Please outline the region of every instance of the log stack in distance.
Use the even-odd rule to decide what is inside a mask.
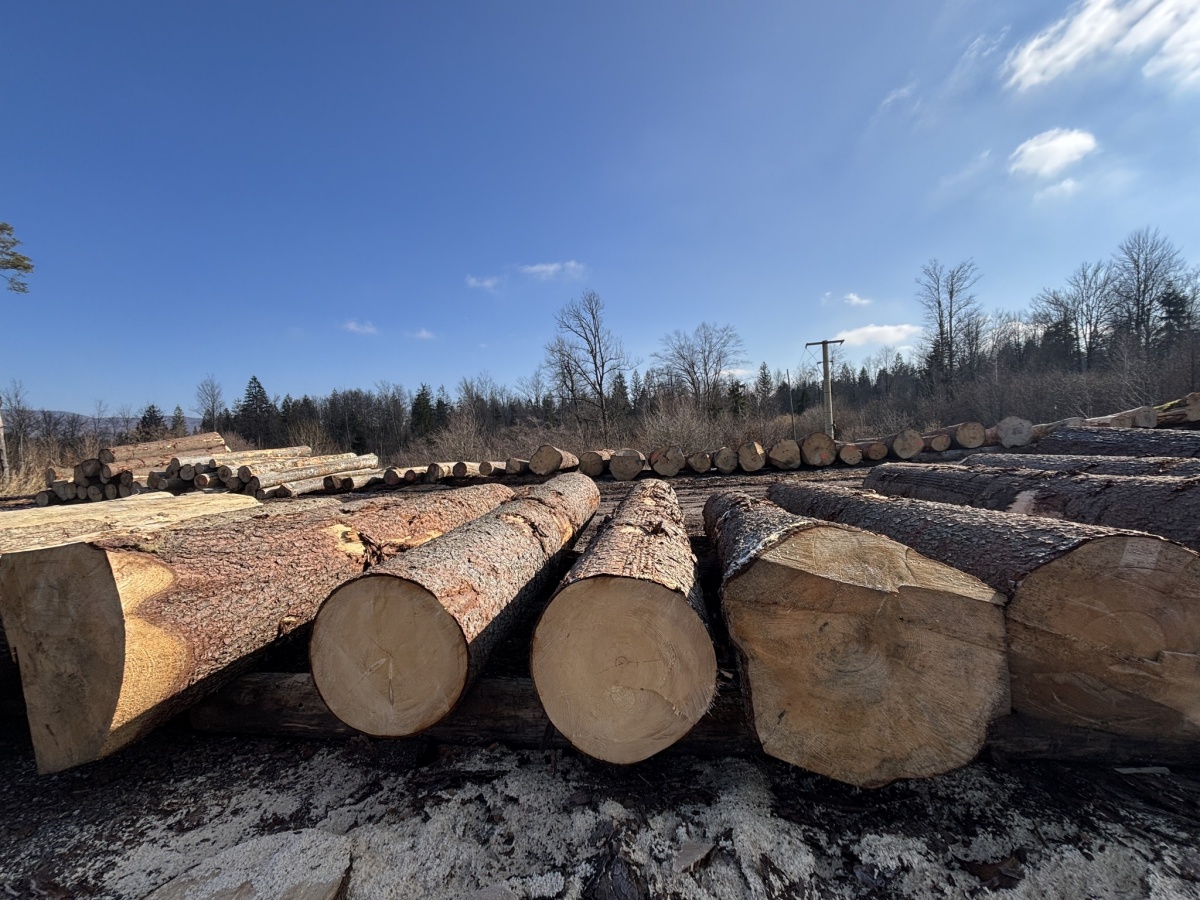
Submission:
[[[733,492],[711,495],[704,509],[705,526],[723,565],[722,608],[732,639],[742,658],[742,670],[756,731],[767,754],[858,787],[879,787],[896,779],[936,775],[970,762],[984,745],[989,722],[1009,711],[1002,597],[974,578],[913,553],[899,543],[875,534],[789,514],[770,502]]]
[[[494,646],[545,587],[554,555],[572,540],[599,506],[599,490],[587,475],[561,475],[428,545],[394,558],[335,588],[320,608],[311,636],[310,657],[314,681],[331,711],[350,726],[371,735],[398,737],[417,733],[440,721],[456,704],[470,681],[477,676]]]
[[[550,720],[572,745],[593,758],[623,764],[641,761],[670,746],[688,733],[711,705],[716,685],[716,658],[705,622],[703,597],[695,576],[695,562],[676,495],[667,482],[655,479],[639,482],[616,509],[603,531],[592,541],[545,610],[534,633],[530,658],[533,681]]]

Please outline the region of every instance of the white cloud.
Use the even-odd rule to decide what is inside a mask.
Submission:
[[[898,325],[870,325],[840,332],[834,337],[844,341],[846,346],[853,347],[872,345],[895,345],[908,343],[920,336],[923,330],[921,326],[910,324]]]
[[[1037,191],[1034,195],[1035,201],[1046,200],[1051,200],[1068,197],[1076,193],[1080,188],[1080,184],[1075,179],[1068,177],[1059,182]]]
[[[848,305],[855,306],[864,306],[869,305],[873,302],[868,298],[862,297],[853,292],[850,292],[843,296],[843,302]]]
[[[372,335],[377,333],[378,329],[369,321],[360,322],[355,319],[350,319],[344,323],[341,327],[345,330],[355,334],[366,335]]]
[[[895,104],[912,96],[916,89],[916,82],[911,82],[893,90],[885,97],[878,107],[879,111],[884,110]]]
[[[584,275],[586,268],[583,264],[573,260],[566,261],[534,264],[518,266],[518,271],[536,279],[546,281],[556,279],[577,279]]]
[[[470,288],[482,289],[492,291],[499,285],[499,278],[495,276],[491,276],[483,278],[478,278],[469,274],[466,278],[466,285]]]
[[[1010,172],[1016,174],[1029,174],[1044,178],[1052,178],[1097,149],[1096,137],[1086,131],[1055,128],[1034,136],[1017,147],[1010,157]]]
[[[1086,62],[1111,57],[1141,57],[1146,59],[1141,72],[1147,77],[1163,77],[1181,87],[1200,87],[1200,0],[1100,0],[1083,0],[1070,9],[1066,15],[1010,53],[1004,66],[1009,86],[1024,90],[1049,82],[1072,71]]]
[[[411,337],[421,340],[431,340],[435,339],[435,334],[423,327],[411,334]]]
[[[741,379],[753,374],[755,370],[736,367],[722,370],[720,374],[726,376],[730,376]]]

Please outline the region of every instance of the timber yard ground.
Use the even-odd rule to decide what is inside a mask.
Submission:
[[[340,889],[347,898],[738,898],[933,898],[958,897],[1065,898],[1200,897],[1200,770],[1073,765],[985,757],[949,775],[860,791],[753,752],[714,759],[667,754],[624,769],[602,764],[569,750],[511,750],[504,746],[452,747],[425,740],[318,739],[209,734],[193,731],[184,716],[116,756],[57,775],[37,776],[23,719],[0,720],[0,888],[10,897],[144,897],[194,868],[191,894],[180,881],[158,896],[278,897],[298,874]],[[684,508],[711,603],[717,574],[699,525],[699,508],[717,488],[763,493],[773,475],[679,478],[672,481]],[[629,486],[601,480],[602,507],[578,544],[584,545]],[[525,634],[498,651],[494,664],[510,674],[521,667]],[[276,657],[276,669],[298,661]]]

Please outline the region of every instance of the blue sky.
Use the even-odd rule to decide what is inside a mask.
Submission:
[[[1152,225],[1200,263],[1200,0],[848,3],[593,3],[37,2],[18,0],[6,8],[0,55],[0,221],[10,221],[36,265],[28,296],[1,293],[0,384],[20,379],[32,405],[90,413],[95,403],[191,407],[197,383],[211,372],[234,400],[252,373],[280,397],[389,383],[447,385],[482,372],[509,386],[536,368],[559,308],[589,288],[603,296],[611,328],[647,363],[663,334],[707,322],[735,325],[747,348],[747,368],[796,366],[808,341],[844,336],[852,359],[919,339],[914,279],[927,259],[974,260],[983,276],[976,290],[986,310],[1023,308],[1041,288],[1060,284],[1080,262],[1106,257],[1131,230]]]

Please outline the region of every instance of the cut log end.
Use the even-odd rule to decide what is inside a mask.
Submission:
[[[767,754],[861,787],[878,787],[897,779],[936,775],[970,762],[984,744],[989,722],[1009,710],[1002,599],[973,578],[929,560],[879,536],[827,526],[803,528],[773,545],[727,582],[722,598],[730,633],[742,654],[753,705],[755,728]]]
[[[441,720],[456,704],[466,685],[468,670],[468,645],[459,624],[430,591],[410,581],[382,573],[355,579],[334,590],[323,605],[315,623],[309,650],[315,684],[332,712],[350,726],[373,736],[398,737],[416,734]],[[372,640],[362,640],[360,635],[373,635]]]
[[[1160,738],[1166,736],[1200,739],[1200,660],[1195,639],[1200,632],[1200,555],[1161,538],[1125,534],[1094,539],[1038,569],[1020,584],[1009,606],[1013,707],[1032,716],[1133,736]]]
[[[531,654],[533,679],[550,720],[576,748],[595,758],[618,764],[634,763],[654,755],[682,738],[708,710],[715,690],[716,662],[711,640],[703,624],[682,594],[650,581],[598,576],[569,585],[555,597],[539,622]]]

